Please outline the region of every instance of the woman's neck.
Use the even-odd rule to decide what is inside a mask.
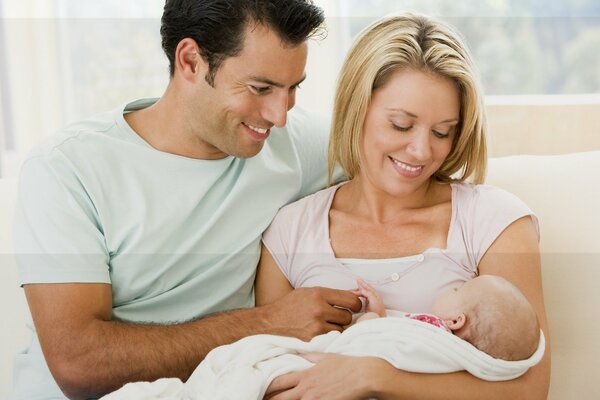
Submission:
[[[431,179],[414,191],[403,195],[393,195],[373,186],[369,181],[361,177],[356,177],[342,188],[343,192],[336,208],[368,219],[375,223],[381,224],[392,223],[399,219],[405,219],[407,214],[411,215],[416,210],[432,206],[448,200],[443,189],[443,185]]]

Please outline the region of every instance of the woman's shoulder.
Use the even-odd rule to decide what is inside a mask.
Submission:
[[[454,205],[457,215],[457,220],[461,221],[462,225],[473,228],[473,232],[476,231],[486,230],[492,233],[497,228],[501,230],[505,229],[507,225],[524,216],[531,216],[537,231],[539,230],[537,217],[527,204],[511,192],[495,186],[483,184],[475,184],[460,183],[458,184],[452,184],[454,196],[453,199]]]
[[[340,183],[318,191],[286,205],[281,208],[278,212],[277,217],[289,219],[290,218],[297,218],[305,216],[308,214],[322,214],[330,203],[335,192],[342,183]]]
[[[463,249],[469,256],[468,264],[475,270],[478,266],[483,256],[492,244],[510,224],[521,218],[529,216],[533,223],[539,239],[539,223],[534,213],[525,203],[512,193],[498,187],[482,184],[474,185],[462,183],[453,185],[455,218],[455,223],[452,237],[449,241],[455,249]]]
[[[452,186],[454,194],[454,199],[459,205],[467,207],[477,206],[482,207],[488,206],[491,207],[527,207],[525,203],[514,194],[506,190],[496,186],[485,184],[472,184],[461,182],[463,183],[453,183]]]
[[[301,246],[312,246],[322,235],[327,226],[328,207],[330,204],[336,189],[340,185],[336,185],[319,191],[305,197],[289,204],[283,207],[278,211],[273,220],[263,235],[263,241],[272,254],[279,253],[287,253]]]

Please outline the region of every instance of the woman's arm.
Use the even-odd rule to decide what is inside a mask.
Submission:
[[[260,306],[271,303],[293,291],[293,287],[289,282],[276,263],[273,257],[267,248],[263,244],[261,250],[261,256],[258,267],[255,282],[255,286],[256,306]]]
[[[529,393],[528,399],[547,399],[550,382],[551,359],[550,336],[544,302],[542,284],[541,262],[537,235],[532,219],[528,215],[514,222],[499,236],[486,253],[479,264],[479,273],[497,275],[505,278],[517,286],[533,306],[546,339],[546,347],[544,356],[540,363],[532,368],[522,377],[512,381],[517,386],[522,387],[522,393]]]
[[[519,378],[502,382],[490,382],[479,379],[465,372],[449,374],[426,374],[412,373],[398,370],[383,360],[372,358],[358,358],[335,355],[326,355],[315,357],[316,365],[307,370],[282,376],[274,380],[269,390],[273,400],[282,400],[306,398],[349,399],[359,399],[373,397],[380,399],[442,399],[446,400],[459,399],[525,399],[529,400],[546,399],[550,380],[550,343],[544,307],[541,280],[541,266],[536,232],[530,217],[524,217],[511,224],[495,241],[481,260],[479,270],[481,274],[493,274],[501,276],[514,283],[524,294],[532,304],[538,315],[538,319],[546,337],[546,352],[541,362]]]

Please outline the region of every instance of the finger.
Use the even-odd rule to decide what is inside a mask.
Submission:
[[[377,293],[366,289],[361,289],[362,291],[362,297],[366,299],[366,303],[368,304],[370,302],[377,301],[377,300],[379,297]]]
[[[341,327],[348,325],[352,322],[352,318],[353,312],[347,309],[334,306],[327,312],[323,316],[324,320],[332,324],[338,325]]]
[[[327,353],[317,352],[315,352],[311,353],[307,353],[300,356],[311,362],[315,364],[316,364],[323,360],[327,355]]]
[[[364,280],[359,278],[357,281],[359,287],[363,289],[373,293],[377,293],[377,291],[370,285],[365,281]]]
[[[331,289],[327,288],[323,288],[325,295],[325,299],[330,305],[334,305],[351,310],[353,312],[357,312],[360,310],[361,304],[357,294],[352,293],[352,291],[346,290]]]
[[[362,294],[364,298],[370,299],[377,298],[377,296],[376,292],[371,291],[367,289],[362,289]]]
[[[298,387],[296,387],[289,390],[284,391],[265,398],[265,399],[272,400],[298,400],[302,399],[302,395]]]
[[[300,380],[300,374],[296,372],[285,374],[278,377],[273,380],[267,389],[265,395],[272,395],[289,390],[297,386]]]

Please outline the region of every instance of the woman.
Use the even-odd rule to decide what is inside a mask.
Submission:
[[[542,293],[537,221],[527,206],[514,196],[497,188],[482,185],[486,166],[485,119],[482,98],[473,65],[467,49],[456,33],[444,24],[416,15],[408,14],[379,20],[362,32],[348,55],[342,70],[336,97],[329,151],[329,178],[338,164],[350,180],[307,197],[282,209],[263,238],[264,246],[256,283],[257,305],[268,304],[298,287],[325,286],[350,290],[356,288],[356,279],[361,276],[379,291],[386,307],[411,312],[430,312],[435,298],[444,291],[479,275],[490,274],[503,277],[516,285],[533,305],[547,339],[548,335]],[[549,384],[550,356],[548,347],[543,361],[520,378],[502,383],[484,382],[465,373],[443,374],[415,374],[395,369],[382,360],[331,355],[314,355],[314,368],[278,377],[268,390],[273,399],[322,398],[333,399],[390,398],[397,399],[546,398]],[[475,185],[464,183],[469,178]]]

